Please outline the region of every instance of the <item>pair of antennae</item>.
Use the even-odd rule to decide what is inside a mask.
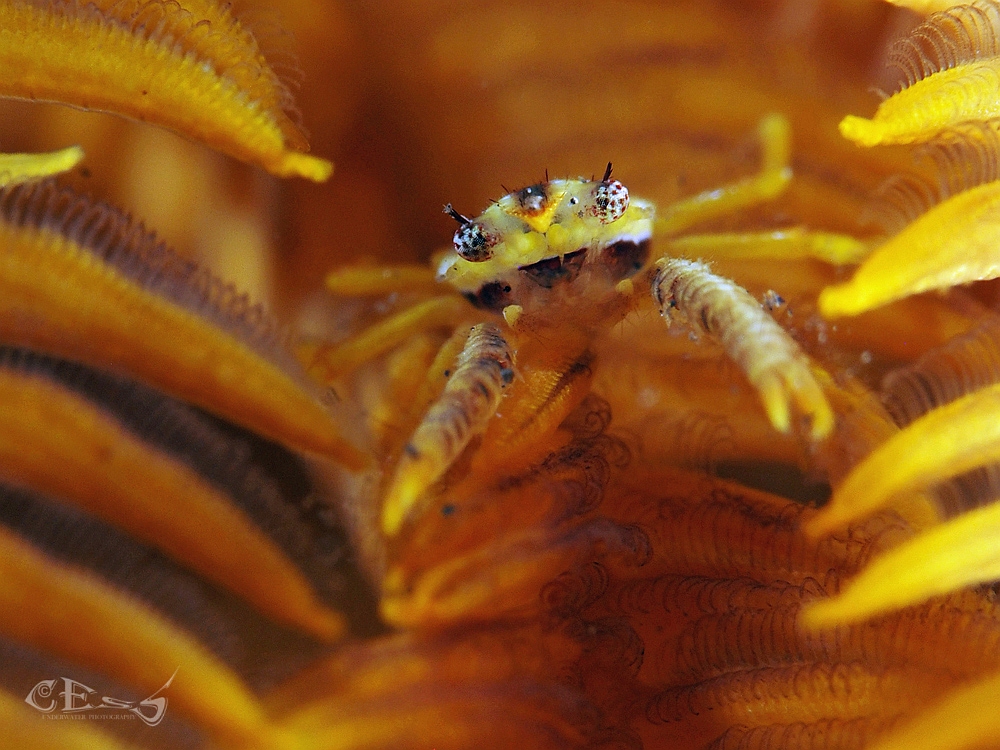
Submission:
[[[448,203],[443,207],[443,212],[458,222],[462,226],[470,223],[471,219],[461,214],[454,209],[452,204]],[[602,185],[609,183],[612,172],[612,162],[609,161],[601,181]],[[548,182],[548,173],[546,169],[546,182]]]

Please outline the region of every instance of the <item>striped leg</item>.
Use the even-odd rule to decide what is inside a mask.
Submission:
[[[696,332],[707,335],[719,343],[757,391],[772,425],[780,432],[787,433],[791,426],[791,405],[795,405],[809,421],[811,439],[818,440],[825,438],[833,428],[834,418],[830,405],[812,373],[809,358],[791,337],[746,290],[730,280],[712,273],[704,263],[678,259],[657,261],[657,270],[652,286],[653,295],[668,324],[677,316]]]
[[[513,379],[513,359],[509,345],[498,327],[490,322],[473,326],[463,349],[439,399],[431,406],[404,449],[385,499],[382,512],[382,528],[388,536],[395,536],[428,487],[443,475],[468,444],[472,437],[484,431],[489,421],[497,411],[504,390]]]

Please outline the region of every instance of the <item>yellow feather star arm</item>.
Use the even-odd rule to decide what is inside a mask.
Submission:
[[[815,628],[855,621],[917,603],[934,596],[1000,578],[1000,560],[995,543],[1000,527],[1000,505],[993,504],[967,513],[942,525],[928,524],[907,513],[909,525],[924,532],[876,558],[833,599],[820,602],[807,609],[803,622]],[[897,423],[909,425],[924,415],[937,413],[935,409],[993,381],[994,342],[996,334],[996,320],[988,320],[973,331],[926,355],[911,368],[896,372],[886,380],[882,399],[890,409]],[[893,509],[899,513],[903,502],[911,503],[921,499],[916,492],[893,496]],[[827,512],[836,514],[838,510],[834,508],[820,514],[807,529],[820,529],[829,524]],[[894,431],[877,436],[877,443],[891,440]],[[872,414],[872,409],[854,411],[856,415]]]
[[[235,84],[260,109],[270,112],[293,150],[308,150],[307,138],[285,112],[295,109],[291,93],[266,60],[254,35],[236,16],[231,3],[212,0],[184,0],[178,3],[178,10],[162,8],[158,3],[150,3],[145,0],[95,0],[91,3],[105,16],[134,27],[138,23],[148,23],[151,17],[158,23],[160,34],[172,36],[183,44],[184,51],[210,63],[217,72]]]
[[[988,121],[1000,116],[1000,98],[997,94],[997,83],[1000,76],[1000,5],[993,0],[982,0],[977,3],[947,9],[933,15],[893,47],[889,58],[905,77],[902,88],[880,104],[872,120],[849,115],[840,122],[840,132],[845,138],[863,146],[928,142],[943,132],[963,123]]]
[[[948,129],[966,122],[989,120],[1000,116],[1000,99],[996,94],[996,83],[1000,73],[1000,60],[985,60],[980,62],[966,64],[936,73],[895,94],[881,104],[871,120],[848,114],[840,124],[840,132],[846,138],[862,146],[927,142]]]
[[[205,482],[197,473],[137,438],[91,403],[44,377],[2,368],[0,372],[0,400],[6,407],[0,411],[0,478],[62,498],[129,532],[206,577],[232,590],[278,621],[302,628],[323,639],[334,639],[346,629],[342,617],[320,605],[304,577],[268,537],[215,488]],[[143,476],[142,484],[120,482],[119,477]],[[252,569],[244,565],[245,555],[255,560]]]
[[[955,0],[886,0],[889,2],[900,7],[904,7],[924,15],[945,10],[955,5]]]
[[[942,289],[977,280],[991,279],[1000,275],[1000,255],[996,250],[1000,238],[1000,181],[994,181],[959,193],[926,212],[874,251],[849,282],[824,289],[819,298],[819,309],[826,318],[854,315],[920,292]]]
[[[1000,459],[1000,383],[963,397],[932,411],[918,419],[877,448],[856,467],[836,490],[830,503],[809,526],[810,534],[824,534],[889,504],[896,496],[919,490],[931,484]]]
[[[333,170],[330,162],[290,149],[284,126],[287,116],[216,69],[212,62],[185,48],[185,37],[169,33],[172,17],[181,11],[178,6],[156,0],[145,5],[139,16],[126,22],[104,14],[93,5],[63,3],[46,7],[11,0],[0,1],[0,26],[6,31],[0,39],[0,62],[5,70],[0,95],[28,99],[52,101],[88,109],[108,111],[168,128],[244,161],[258,164],[278,176],[301,176],[316,181],[325,181]],[[245,63],[257,66],[253,58]]]
[[[993,504],[966,513],[955,519],[926,531],[877,558],[835,598],[817,603],[807,611],[804,621],[813,628],[854,621],[923,601],[931,597],[968,586],[1000,579],[1000,553],[995,542],[1000,535],[1000,504]]]

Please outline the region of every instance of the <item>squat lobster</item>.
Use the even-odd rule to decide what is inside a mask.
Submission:
[[[503,465],[540,459],[539,446],[551,451],[551,440],[545,440],[590,391],[589,344],[596,331],[618,323],[635,307],[638,289],[648,289],[665,320],[684,319],[695,332],[716,339],[758,392],[771,424],[782,433],[791,430],[793,406],[801,413],[812,441],[823,439],[831,432],[835,419],[804,352],[749,293],[697,261],[661,257],[651,253],[653,237],[670,237],[693,225],[775,197],[790,181],[788,125],[783,118],[771,115],[761,122],[764,167],[755,177],[669,205],[659,218],[652,202],[631,197],[624,185],[613,177],[610,162],[601,180],[550,180],[507,194],[474,218],[465,217],[448,204],[444,210],[459,223],[451,249],[437,258],[435,275],[420,267],[348,269],[331,274],[326,283],[336,293],[356,296],[408,291],[435,294],[337,346],[321,346],[312,352],[312,370],[330,381],[432,327],[454,326],[455,333],[438,352],[415,401],[423,416],[402,451],[385,491],[381,524],[387,536],[397,535],[429,488],[447,472],[474,438],[481,440],[477,454],[482,471],[499,471]],[[748,241],[774,245],[839,245],[837,252],[852,251],[850,238],[813,232],[685,236],[685,253],[708,251],[718,242]],[[503,400],[502,419],[495,418]]]

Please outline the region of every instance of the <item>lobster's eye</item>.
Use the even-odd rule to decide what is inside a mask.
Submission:
[[[623,216],[629,205],[629,194],[627,188],[617,180],[608,179],[598,184],[594,190],[593,201],[589,208],[589,213],[600,220],[603,225],[616,221]]]
[[[493,255],[492,248],[499,242],[496,235],[488,231],[479,223],[472,221],[468,221],[455,232],[453,242],[456,253],[464,259],[471,262],[480,262],[488,260]]]

